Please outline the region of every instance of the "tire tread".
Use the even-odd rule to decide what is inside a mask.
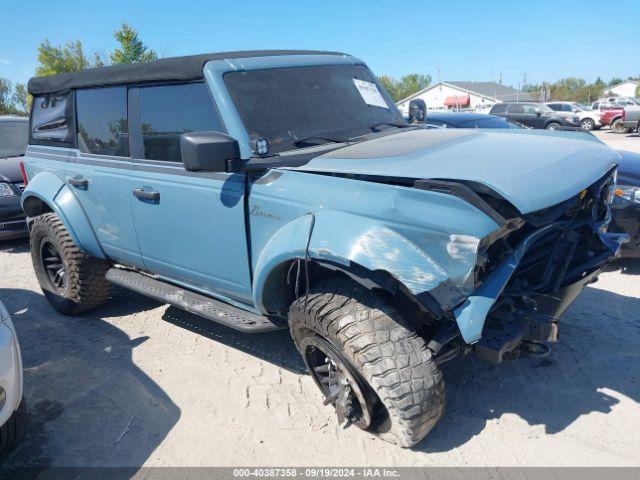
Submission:
[[[443,376],[424,341],[400,315],[394,308],[377,295],[350,281],[333,276],[311,289],[307,301],[302,297],[292,304],[289,315],[291,332],[298,348],[304,333],[311,330],[325,337],[337,346],[371,386],[388,412],[390,423],[386,430],[375,431],[381,438],[404,447],[411,447],[420,441],[434,426],[443,415],[445,403],[445,393]]]

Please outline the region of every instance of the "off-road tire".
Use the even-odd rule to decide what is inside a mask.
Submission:
[[[91,256],[79,249],[72,239],[60,218],[55,213],[47,213],[34,218],[31,227],[31,256],[36,275],[45,296],[51,305],[59,312],[66,315],[77,315],[94,309],[108,300],[110,292],[110,284],[105,278],[105,274],[110,267],[109,263]],[[66,269],[67,275],[67,287],[65,292],[61,293],[56,291],[49,280],[42,261],[41,246],[44,241],[50,242],[56,249]]]
[[[0,455],[2,457],[11,451],[24,436],[26,425],[26,407],[23,399],[18,407],[4,425],[0,426]]]
[[[445,406],[445,388],[442,374],[425,342],[391,305],[380,296],[346,279],[339,277],[332,277],[313,287],[306,298],[299,298],[290,306],[289,319],[291,333],[298,350],[304,356],[299,344],[307,336],[318,335],[331,342],[345,358],[370,389],[376,404],[372,423],[368,430],[385,440],[403,447],[411,447],[423,439],[443,415]]]

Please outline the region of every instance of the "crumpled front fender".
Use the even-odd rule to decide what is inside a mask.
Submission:
[[[460,302],[466,295],[462,289],[453,282],[447,272],[436,259],[415,243],[397,231],[373,219],[337,211],[320,211],[314,215],[309,214],[288,223],[275,234],[261,252],[254,271],[254,303],[261,311],[266,312],[263,297],[269,273],[284,262],[298,258],[304,258],[307,252],[310,259],[342,266],[346,271],[354,264],[372,272],[387,272],[419,300],[426,301],[427,296],[435,300],[441,308],[447,309]],[[473,258],[474,262],[477,244],[473,244]]]
[[[85,212],[70,187],[57,176],[49,172],[40,172],[30,180],[21,197],[22,206],[28,216],[33,216],[33,208],[34,200],[43,202],[57,214],[64,224],[70,235],[78,247],[95,257],[105,259],[107,258],[99,243]]]

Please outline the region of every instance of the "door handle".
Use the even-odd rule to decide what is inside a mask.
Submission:
[[[160,193],[156,191],[148,191],[141,188],[134,188],[133,191],[133,195],[138,198],[144,200],[148,200],[156,202],[160,200]]]
[[[89,182],[89,180],[85,178],[71,177],[67,179],[67,180],[69,184],[77,188],[84,189],[88,188]]]

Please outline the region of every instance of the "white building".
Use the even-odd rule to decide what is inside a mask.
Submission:
[[[604,89],[604,94],[607,95],[623,97],[636,97],[636,90],[640,82],[632,80],[628,80],[611,87]]]
[[[538,101],[531,94],[518,91],[514,88],[493,82],[476,82],[442,81],[431,85],[420,91],[404,99],[400,100],[397,104],[403,115],[408,115],[409,102],[414,99],[423,99],[429,110],[471,110],[479,112],[488,112],[494,104],[509,101]]]

